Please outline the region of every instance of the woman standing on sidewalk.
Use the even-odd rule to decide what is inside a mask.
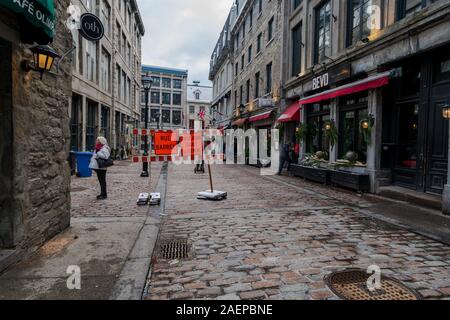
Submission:
[[[100,184],[101,190],[101,194],[96,198],[99,200],[103,200],[107,199],[107,191],[106,178],[107,168],[99,165],[99,160],[107,161],[110,157],[110,149],[107,142],[106,138],[102,137],[98,137],[96,141],[95,151],[93,156],[91,159],[89,167],[96,172]]]

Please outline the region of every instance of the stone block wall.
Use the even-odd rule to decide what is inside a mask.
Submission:
[[[71,61],[69,57],[63,60],[58,71],[55,65],[51,73],[45,73],[41,81],[39,73],[32,71],[27,73],[22,70],[21,63],[24,59],[31,59],[32,55],[27,45],[15,40],[12,44],[12,132],[13,144],[12,148],[13,166],[13,208],[9,214],[13,236],[12,247],[21,250],[35,249],[70,225],[70,173],[68,158],[70,141],[69,120],[69,100],[71,96]],[[50,45],[61,55],[67,52],[72,46],[72,37],[65,25],[67,7],[71,4],[69,0],[57,0],[55,4],[57,19],[54,42]],[[7,21],[11,16],[0,16],[1,21]],[[14,23],[6,23],[13,28]]]

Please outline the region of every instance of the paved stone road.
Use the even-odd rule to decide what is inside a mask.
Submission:
[[[229,192],[228,200],[221,202],[206,202],[196,199],[196,193],[209,188],[207,175],[194,175],[192,166],[171,166],[169,170],[166,210],[167,217],[162,227],[161,240],[175,238],[188,238],[192,246],[192,255],[186,260],[173,264],[154,256],[153,265],[147,299],[339,299],[325,286],[324,277],[333,271],[351,267],[367,269],[371,265],[379,265],[385,274],[397,278],[429,299],[442,299],[450,297],[450,247],[418,235],[383,223],[363,213],[374,204],[351,193],[337,191],[289,177],[260,177],[256,168],[237,166],[213,166],[215,188]]]
[[[133,164],[127,160],[122,162],[117,162],[113,168],[108,171],[107,176],[108,201],[96,201],[96,197],[100,192],[99,184],[95,172],[91,178],[86,178],[80,179],[73,176],[71,185],[72,191],[71,196],[72,218],[97,218],[120,217],[141,217],[146,216],[149,207],[140,207],[136,206],[136,202],[138,194],[145,190],[154,190],[159,178],[162,163],[153,163],[151,166],[151,186],[149,186],[149,180],[140,178],[139,174],[142,164]]]

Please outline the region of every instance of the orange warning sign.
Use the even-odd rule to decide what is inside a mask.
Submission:
[[[175,138],[172,131],[168,131],[160,132],[162,131],[156,132],[155,131],[154,142],[155,154],[161,156],[169,156],[177,153],[174,149],[177,145],[177,141],[173,141],[172,138]]]

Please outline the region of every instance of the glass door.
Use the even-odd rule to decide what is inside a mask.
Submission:
[[[395,184],[414,189],[418,189],[421,183],[420,170],[420,156],[419,152],[420,126],[419,120],[420,112],[420,106],[418,101],[416,101],[397,105],[398,133],[394,177]]]

